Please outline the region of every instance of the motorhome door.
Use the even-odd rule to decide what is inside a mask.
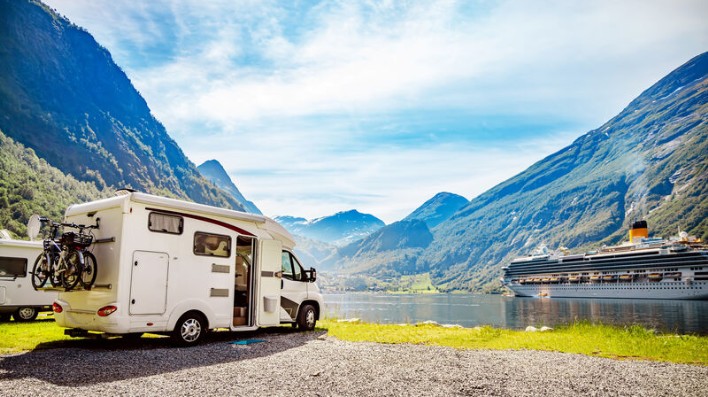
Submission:
[[[260,240],[258,256],[259,260],[259,272],[257,276],[258,294],[257,301],[258,309],[258,326],[276,325],[280,325],[280,295],[282,268],[281,261],[281,255],[282,245],[280,241],[274,240]]]
[[[130,304],[129,313],[133,315],[138,314],[161,314],[165,312],[166,302],[168,267],[168,254],[160,252],[135,251],[133,255],[130,298]]]

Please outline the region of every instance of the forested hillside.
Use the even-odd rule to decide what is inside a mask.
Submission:
[[[98,44],[89,33],[66,20],[41,3],[27,0],[0,0],[0,116],[0,127],[6,135],[34,151],[37,155],[62,172],[79,180],[92,183],[99,189],[115,189],[127,187],[151,193],[177,197],[228,208],[242,209],[241,203],[206,180],[166,131],[164,127],[152,114],[147,104],[125,74],[113,61],[109,52]]]
[[[68,205],[109,196],[111,192],[100,192],[93,183],[81,182],[70,176],[67,176],[38,157],[33,150],[27,148],[8,137],[0,131],[0,227],[9,230],[17,237],[26,237],[26,220],[33,214],[39,214],[58,220],[62,219],[65,210]]]

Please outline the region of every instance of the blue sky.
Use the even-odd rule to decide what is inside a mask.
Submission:
[[[196,164],[212,158],[221,162],[244,195],[270,216],[289,215],[313,218],[351,209],[373,214],[388,223],[399,220],[439,191],[455,192],[470,199],[519,172],[619,113],[633,98],[675,68],[708,49],[708,1],[638,1],[474,1],[207,1],[51,0],[45,2],[89,32],[108,49],[176,141]]]

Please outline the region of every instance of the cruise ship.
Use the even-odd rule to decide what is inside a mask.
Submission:
[[[529,256],[515,259],[503,269],[502,284],[514,292],[515,296],[530,297],[616,298],[639,299],[681,299],[708,300],[708,247],[698,239],[689,236],[684,232],[679,233],[679,237],[670,239],[649,238],[646,220],[634,223],[630,229],[629,242],[616,246],[605,247],[598,251],[572,255],[553,253],[542,247]]]

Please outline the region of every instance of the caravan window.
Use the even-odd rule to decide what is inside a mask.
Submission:
[[[0,277],[25,277],[27,272],[27,259],[23,258],[4,257],[0,257]]]
[[[194,254],[199,255],[223,257],[229,257],[231,248],[231,237],[223,235],[201,232],[196,232],[194,236]]]
[[[149,215],[148,227],[150,231],[173,234],[181,234],[183,230],[183,218],[179,216],[163,214],[155,212],[151,212]]]

